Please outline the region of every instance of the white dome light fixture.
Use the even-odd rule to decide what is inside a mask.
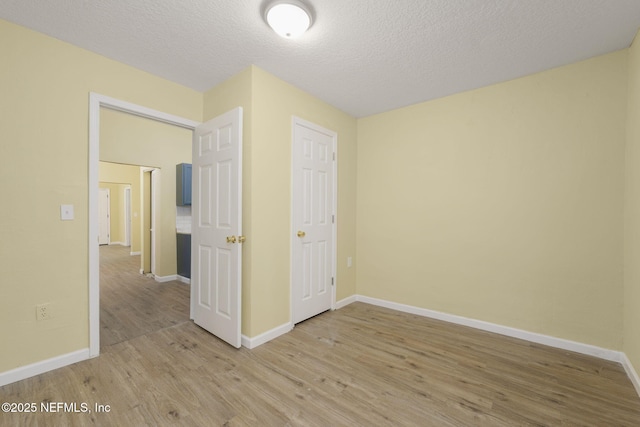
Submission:
[[[268,6],[265,11],[265,19],[269,26],[279,35],[285,38],[295,38],[303,34],[312,24],[311,13],[307,7],[301,2],[297,0],[287,0],[285,1],[275,1]]]

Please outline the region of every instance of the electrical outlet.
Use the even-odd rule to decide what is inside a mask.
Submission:
[[[48,303],[44,304],[41,304],[36,306],[36,317],[37,321],[40,321],[47,320],[51,319],[51,305]]]

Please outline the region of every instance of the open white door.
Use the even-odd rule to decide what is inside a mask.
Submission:
[[[241,243],[244,239],[242,232],[242,109],[238,107],[197,127],[194,132],[192,167],[192,255],[191,298],[192,316],[196,324],[237,348],[241,346]]]

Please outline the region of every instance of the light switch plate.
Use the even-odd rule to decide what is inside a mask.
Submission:
[[[60,214],[61,220],[74,220],[74,206],[72,205],[61,205],[60,208]]]

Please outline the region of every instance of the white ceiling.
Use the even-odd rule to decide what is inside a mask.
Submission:
[[[515,78],[628,47],[640,25],[640,0],[305,0],[315,10],[315,21],[311,29],[298,40],[281,39],[267,27],[262,18],[264,0],[1,0],[0,17],[203,92],[253,64],[354,116],[361,117]]]

